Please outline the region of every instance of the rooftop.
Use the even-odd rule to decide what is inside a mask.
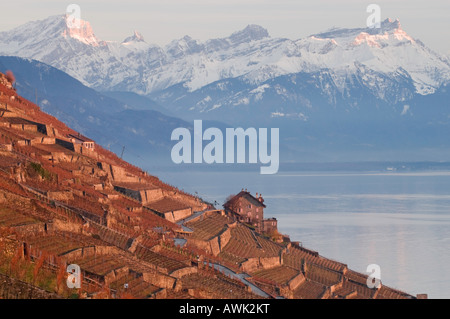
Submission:
[[[94,141],[84,136],[79,133],[77,134],[68,134],[69,139],[70,138],[73,138],[82,143],[85,142],[90,142],[94,143]]]
[[[233,206],[240,198],[244,198],[254,205],[258,207],[266,207],[263,203],[264,201],[261,195],[257,198],[252,195],[246,190],[242,190],[242,191],[226,202],[223,206],[227,208]]]

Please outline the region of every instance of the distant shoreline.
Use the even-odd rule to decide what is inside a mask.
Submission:
[[[280,167],[277,174],[282,174],[288,172],[297,172],[320,173],[329,172],[352,173],[380,174],[384,173],[388,174],[403,173],[423,173],[427,172],[442,173],[450,173],[450,162],[328,162],[321,162],[317,163],[280,163]],[[155,164],[148,167],[142,167],[148,169],[149,173],[158,172],[190,172],[194,171],[199,172],[222,172],[226,173],[239,172],[254,172],[259,174],[259,166],[255,164],[222,164],[218,165],[212,164],[183,164],[155,165]]]

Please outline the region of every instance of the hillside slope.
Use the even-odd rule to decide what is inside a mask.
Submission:
[[[89,87],[130,102],[147,104],[146,99],[151,98],[150,107],[165,114],[173,115],[191,123],[196,119],[225,122],[232,127],[280,127],[281,162],[385,161],[408,161],[412,160],[450,161],[448,133],[448,122],[440,120],[449,116],[449,98],[450,64],[447,56],[434,51],[405,31],[398,19],[385,19],[379,29],[361,28],[335,28],[300,39],[273,38],[262,26],[250,25],[226,37],[202,42],[187,36],[173,41],[163,47],[150,44],[137,32],[121,42],[106,41],[97,38],[88,21],[83,21],[81,30],[68,27],[64,15],[28,23],[0,34],[0,54],[32,58],[60,69]],[[110,133],[103,135],[96,129],[94,119],[104,119],[93,115],[91,121],[79,121],[86,133],[120,154],[123,146],[142,158],[163,154],[168,158],[169,125],[163,125],[164,134],[153,127],[155,114],[131,112],[114,116],[111,122],[121,141],[113,140]],[[133,117],[143,123],[139,130],[129,126],[120,131],[116,124],[121,116]],[[85,107],[82,102],[76,110],[65,108],[69,118]],[[136,156],[126,158],[141,166],[146,164]],[[34,100],[32,87],[30,92],[25,96]],[[129,92],[144,95],[144,100],[134,95]],[[37,37],[33,32],[37,29],[42,30]],[[139,155],[139,149],[150,151]],[[141,141],[136,146],[134,140]]]
[[[61,71],[41,62],[15,57],[0,57],[0,70],[14,70],[17,92],[24,97],[41,105],[44,111],[56,117],[74,129],[94,139],[100,144],[112,150],[117,154],[121,154],[122,148],[127,147],[123,157],[135,163],[163,161],[170,160],[171,132],[178,127],[189,127],[188,123],[175,117],[162,114],[157,111],[141,107],[134,107],[132,103],[125,103],[103,95],[96,91],[85,86],[78,81]]]
[[[70,297],[87,298],[252,298],[403,298],[410,299],[416,297],[383,285],[376,289],[367,287],[367,275],[356,273],[342,263],[328,259],[287,239],[274,241],[266,234],[262,234],[235,220],[224,211],[216,210],[200,199],[165,183],[120,159],[91,140],[53,117],[41,111],[38,106],[18,95],[7,78],[0,73],[0,278],[0,294],[6,298],[66,298]],[[68,264],[78,265],[81,271],[80,288],[74,289],[66,285],[66,268]],[[236,273],[249,274],[247,279],[237,278]],[[6,285],[12,284],[15,289],[9,289]]]

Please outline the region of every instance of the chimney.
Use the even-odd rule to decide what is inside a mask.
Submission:
[[[256,198],[258,198],[258,193],[256,193]]]

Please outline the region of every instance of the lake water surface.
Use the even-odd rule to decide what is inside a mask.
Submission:
[[[291,240],[302,242],[303,246],[317,251],[323,256],[343,262],[354,270],[365,273],[368,265],[377,263],[381,268],[381,279],[383,283],[411,294],[427,293],[430,298],[450,298],[450,230],[450,172],[384,173],[328,173],[280,172],[275,175],[261,175],[255,172],[168,172],[162,171],[153,173],[165,181],[211,202],[217,201],[220,208],[228,195],[238,193],[243,187],[252,193],[261,193],[267,206],[264,217],[277,217],[280,232],[290,235]]]

